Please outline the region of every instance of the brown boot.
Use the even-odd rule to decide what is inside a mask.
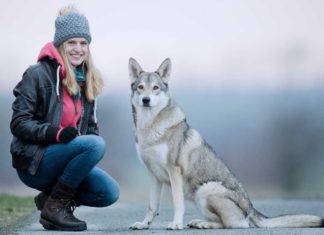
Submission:
[[[87,229],[87,226],[85,222],[78,219],[74,217],[73,213],[75,206],[71,200],[74,194],[75,190],[59,182],[58,182],[54,188],[51,194],[46,201],[41,212],[40,224],[41,223],[45,229],[50,230],[76,231],[82,231]]]
[[[34,201],[36,206],[38,210],[42,211],[43,208],[45,203],[48,198],[50,194],[45,192],[41,192],[36,196],[34,197]],[[76,207],[78,207],[81,205],[76,201],[75,201]],[[76,199],[72,199],[74,200]]]
[[[46,230],[52,230],[75,231],[82,231],[87,229],[87,224],[83,221],[81,221],[74,217],[73,212],[71,201],[66,199],[55,199],[50,196],[46,202],[43,209],[41,213],[41,217],[40,222]]]
[[[37,209],[41,211],[43,208],[45,203],[49,196],[49,194],[44,192],[40,192],[37,196],[34,197],[34,201],[37,208]]]

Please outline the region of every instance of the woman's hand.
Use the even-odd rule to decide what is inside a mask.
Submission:
[[[77,128],[71,126],[67,126],[69,127],[66,127],[61,130],[60,131],[58,137],[59,141],[63,143],[67,143],[69,142],[79,135],[79,132]]]

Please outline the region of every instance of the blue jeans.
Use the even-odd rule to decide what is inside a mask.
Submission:
[[[23,183],[32,188],[49,193],[58,180],[66,185],[76,189],[75,200],[78,205],[82,205],[98,207],[103,207],[113,204],[119,198],[119,185],[109,174],[96,166],[96,164],[103,158],[105,151],[105,141],[100,136],[92,135],[84,135],[77,137],[68,143],[66,144],[55,144],[48,146],[42,159],[35,175],[30,175],[27,171],[17,170],[19,177]]]

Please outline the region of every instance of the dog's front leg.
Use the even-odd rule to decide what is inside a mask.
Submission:
[[[143,221],[141,222],[137,222],[130,226],[130,230],[131,229],[135,230],[148,229],[154,218],[158,213],[159,206],[160,202],[161,191],[162,187],[162,183],[154,176],[150,172],[150,190],[149,207],[145,217]]]
[[[171,166],[169,170],[169,176],[170,178],[172,195],[174,207],[174,217],[173,222],[172,222],[168,225],[167,229],[175,230],[178,229],[183,229],[183,225],[184,205],[184,204],[183,181],[180,167]]]

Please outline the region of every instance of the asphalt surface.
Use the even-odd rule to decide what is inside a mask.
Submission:
[[[99,208],[81,207],[76,209],[75,214],[78,218],[87,221],[88,230],[81,232],[45,231],[38,221],[41,213],[37,212],[24,222],[26,223],[20,226],[13,234],[24,235],[44,235],[81,234],[115,234],[113,235],[124,234],[140,235],[151,234],[157,235],[164,234],[174,234],[178,235],[189,234],[204,234],[249,235],[270,235],[281,234],[285,235],[302,234],[317,235],[324,234],[324,228],[289,228],[267,229],[254,228],[244,229],[227,229],[207,230],[191,229],[186,226],[183,230],[171,231],[165,229],[168,224],[173,218],[173,209],[171,204],[161,204],[160,212],[152,224],[149,230],[136,230],[138,231],[129,230],[129,226],[135,222],[143,219],[146,211],[147,205],[143,204],[117,202],[115,205],[105,208]],[[307,213],[317,215],[324,218],[324,200],[313,201],[301,200],[260,200],[253,203],[256,209],[268,216],[272,216],[284,214],[299,213]],[[202,219],[202,217],[191,203],[186,203],[186,211],[184,219],[184,225],[192,219]]]

